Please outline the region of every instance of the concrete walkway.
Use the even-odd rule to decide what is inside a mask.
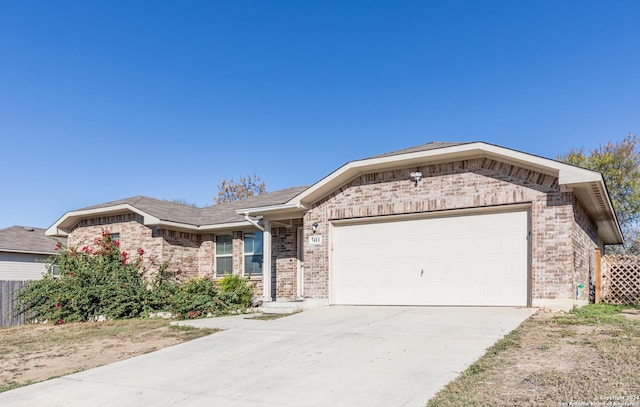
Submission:
[[[155,406],[385,406],[422,406],[441,388],[477,359],[497,340],[515,328],[533,313],[535,309],[498,308],[381,307],[323,307],[271,321],[246,319],[242,316],[193,321],[192,325],[225,328],[223,332],[120,362],[6,392],[0,394],[0,406]]]

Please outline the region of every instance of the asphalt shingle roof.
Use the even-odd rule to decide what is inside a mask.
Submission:
[[[470,144],[466,142],[431,142],[424,144],[399,150],[365,158],[368,159],[379,158],[392,156],[411,153],[438,149],[443,148],[468,144]]]
[[[127,204],[161,220],[176,222],[198,226],[219,224],[242,221],[242,217],[235,212],[239,209],[276,205],[285,203],[309,187],[301,186],[281,190],[241,199],[233,202],[201,208],[193,207],[173,202],[142,196],[136,196],[78,209],[80,211],[105,208],[123,204]]]
[[[47,254],[55,254],[55,249],[56,241],[50,238],[45,236],[45,229],[41,228],[17,226],[0,229],[0,251],[9,252],[27,252]],[[61,243],[66,243],[66,239],[62,238],[57,238]]]
[[[121,204],[127,204],[141,211],[164,221],[169,221],[198,226],[222,224],[243,221],[242,217],[235,212],[240,209],[262,207],[283,204],[304,191],[309,186],[299,186],[280,190],[228,203],[200,208],[189,206],[174,202],[162,200],[144,196],[136,196],[82,208],[80,211],[112,207]],[[425,144],[370,157],[364,159],[373,159],[455,146],[462,145],[468,143],[442,142],[431,142]]]

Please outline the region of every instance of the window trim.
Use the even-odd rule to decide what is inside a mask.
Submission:
[[[233,234],[222,234],[220,235],[215,235],[215,239],[214,262],[214,274],[216,278],[221,278],[225,276],[229,271],[225,271],[224,273],[220,274],[218,270],[218,258],[231,258],[231,267],[230,274],[233,274]],[[231,245],[231,249],[230,253],[218,253],[218,239],[223,237],[229,237],[230,239],[229,244]]]
[[[264,274],[264,235],[262,231],[257,231],[253,232],[248,232],[244,233],[243,238],[243,266],[242,270],[245,277],[257,277],[262,278]],[[258,233],[261,237],[260,251],[247,252],[246,238],[248,234],[258,235]],[[258,273],[250,272],[252,273],[247,273],[247,264],[248,266],[247,257],[254,257],[259,255],[261,259],[260,266],[260,272]],[[252,264],[255,262],[251,262]],[[255,243],[254,248],[255,250]]]

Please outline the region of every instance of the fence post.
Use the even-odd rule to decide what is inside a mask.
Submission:
[[[601,262],[602,262],[600,249],[596,247],[595,252],[595,268],[596,266],[595,275],[595,296],[594,301],[596,304],[601,302]]]

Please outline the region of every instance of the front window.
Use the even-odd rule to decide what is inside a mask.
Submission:
[[[232,235],[220,235],[216,237],[216,247],[215,251],[216,261],[216,276],[221,277],[227,274],[232,274],[232,239]]]
[[[252,276],[258,276],[262,275],[263,257],[263,232],[251,232],[244,234],[244,275],[249,277]]]

